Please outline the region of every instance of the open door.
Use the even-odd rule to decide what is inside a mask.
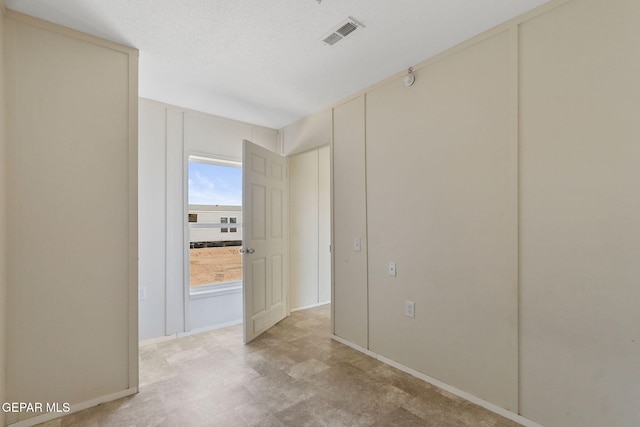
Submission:
[[[288,281],[288,205],[288,188],[287,159],[245,140],[243,144],[243,204],[242,208],[244,228],[243,241],[243,282],[244,318],[244,343],[249,342],[281,320],[287,315]]]

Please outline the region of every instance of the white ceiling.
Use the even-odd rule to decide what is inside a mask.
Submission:
[[[315,0],[4,0],[9,8],[140,49],[139,88],[140,96],[192,109],[275,128],[280,128],[484,31],[549,0],[323,0],[320,4]],[[332,47],[323,44],[320,38],[349,16],[365,26]]]

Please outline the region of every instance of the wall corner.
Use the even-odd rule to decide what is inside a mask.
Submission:
[[[6,398],[6,295],[7,280],[6,259],[6,164],[6,139],[5,120],[4,67],[4,30],[5,8],[3,0],[0,0],[0,166],[0,208],[0,255],[0,288],[0,402],[4,402]],[[4,412],[0,411],[0,426],[5,426],[5,417]]]

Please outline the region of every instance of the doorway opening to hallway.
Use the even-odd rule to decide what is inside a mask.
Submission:
[[[242,206],[242,166],[239,162],[192,155],[188,158],[187,183],[187,206],[185,246],[185,284],[187,299],[188,331],[205,329],[212,325],[241,323],[242,304],[241,297],[243,280],[242,257],[241,250],[243,235]]]

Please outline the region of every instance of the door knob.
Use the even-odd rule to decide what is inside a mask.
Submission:
[[[249,254],[253,254],[255,251],[256,250],[252,248],[248,248],[246,249],[241,249],[240,248],[239,253],[243,254],[245,253]]]

